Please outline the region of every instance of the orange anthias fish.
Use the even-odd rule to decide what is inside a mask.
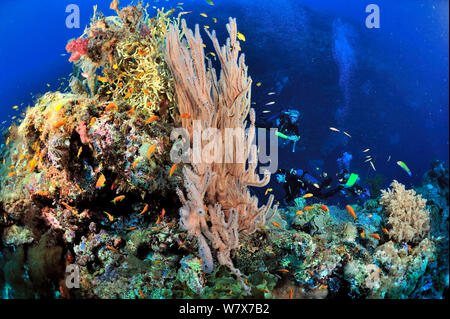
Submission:
[[[129,88],[129,90],[127,94],[125,95],[124,99],[128,99],[130,96],[131,98],[131,96],[133,92],[133,88]]]
[[[361,238],[365,239],[365,229],[363,229],[363,230],[360,235],[361,235]]]
[[[15,174],[15,172],[12,172],[8,174],[9,179],[10,178],[14,176]]]
[[[293,289],[290,289],[289,298],[289,299],[293,299]]]
[[[347,205],[346,208],[347,212],[353,217],[354,221],[357,217],[353,208],[349,205]]]
[[[104,175],[102,174],[101,174],[97,181],[96,186],[97,189],[100,189],[105,186],[106,179]]]
[[[132,167],[133,169],[136,168],[137,164],[141,161],[137,160],[133,163]]]
[[[126,228],[127,231],[132,231],[137,229],[137,227],[133,227],[129,228]]]
[[[190,119],[191,117],[191,115],[187,113],[183,113],[185,114],[180,115],[180,119]]]
[[[161,218],[159,215],[156,222],[156,224],[157,226],[160,222]]]
[[[62,126],[66,124],[66,121],[64,120],[62,120],[60,121],[55,124],[54,123],[54,128],[56,129],[61,127]]]
[[[147,152],[147,157],[150,161],[150,156],[155,152],[156,148],[156,144],[155,144],[151,146],[150,146]]]
[[[139,215],[143,215],[146,211],[147,213],[148,208],[148,204],[147,204]]]
[[[119,251],[113,247],[111,246],[106,246],[107,249],[113,251],[117,253],[119,253]]]
[[[379,235],[375,233],[371,234],[369,236],[378,240],[380,240],[381,239]]]
[[[305,198],[309,198],[315,196],[311,193],[308,193],[306,194],[301,198],[307,199]]]
[[[104,211],[104,212],[107,216],[109,221],[112,222],[114,221],[114,217],[110,214],[108,212]]]
[[[281,228],[282,227],[279,223],[275,222],[272,222],[272,225],[276,227]]]
[[[296,212],[296,215],[300,215],[299,216],[303,215],[303,211],[300,210]]]
[[[115,204],[120,201],[124,200],[125,199],[125,195],[122,195],[115,197],[111,202]]]
[[[284,272],[288,273],[290,271],[286,269],[279,269],[276,271],[280,272]]]
[[[173,177],[172,176],[176,170],[177,168],[177,164],[174,164],[171,168],[169,173],[169,177]]]
[[[29,166],[29,171],[32,172],[33,172],[37,164],[36,158],[35,160],[34,158],[30,161]]]
[[[118,10],[118,8],[119,2],[117,0],[113,0],[110,5],[110,9],[113,10]]]
[[[382,230],[385,234],[389,234],[389,232],[386,228],[382,228]]]
[[[146,124],[150,124],[157,120],[159,117],[155,115],[154,115],[145,122]]]
[[[134,107],[127,112],[129,115],[130,115],[134,113],[135,111],[135,106],[132,106]]]
[[[329,212],[329,208],[325,205],[321,205],[320,207],[319,205],[319,208],[326,212]]]
[[[314,209],[314,206],[307,206],[303,208],[304,211],[308,211]]]
[[[118,107],[117,104],[113,102],[113,103],[108,104],[105,109],[107,111],[114,109],[116,109],[117,111]]]

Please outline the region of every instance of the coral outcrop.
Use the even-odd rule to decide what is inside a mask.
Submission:
[[[401,184],[394,180],[391,185],[391,189],[382,191],[380,203],[385,209],[388,217],[388,222],[391,227],[389,234],[391,238],[398,242],[417,243],[429,235],[430,227],[430,223],[429,212],[425,209],[426,205],[426,200],[424,199],[413,190],[406,190],[404,185]]]

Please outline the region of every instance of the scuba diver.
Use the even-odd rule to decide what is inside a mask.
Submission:
[[[269,118],[265,125],[257,125],[258,127],[262,127],[268,129],[272,127],[278,128],[278,132],[275,134],[281,139],[280,142],[282,148],[292,143],[292,152],[295,152],[296,143],[300,140],[300,138],[298,122],[301,116],[301,114],[298,110],[289,108],[291,109],[284,110]]]
[[[341,193],[347,196],[354,196],[362,199],[370,197],[370,193],[368,189],[364,188],[357,184],[360,180],[359,174],[354,173],[350,173],[350,163],[352,159],[352,155],[344,151],[342,157],[338,158],[337,163],[339,169],[339,173],[337,175],[338,182],[341,189]]]
[[[298,169],[292,169],[288,171],[284,169],[280,169],[276,174],[277,183],[283,183],[286,194],[285,198],[287,203],[291,202],[296,198],[308,193],[312,194],[319,199],[326,199],[335,195],[341,190],[341,186],[330,190],[332,179],[324,174],[325,179],[321,182],[304,170]]]
[[[284,169],[280,169],[276,174],[276,178],[278,182],[283,184],[286,195],[286,202],[288,203],[296,198],[308,193],[312,194],[319,199],[327,199],[339,193],[339,192],[346,196],[353,196],[359,199],[370,198],[370,193],[368,189],[364,188],[357,184],[361,180],[357,173],[349,173],[350,162],[352,158],[352,155],[348,153],[344,153],[342,157],[337,160],[340,171],[337,175],[337,187],[331,188],[332,178],[325,173],[322,174],[323,179],[321,182],[306,171],[299,169],[292,169],[288,171]]]

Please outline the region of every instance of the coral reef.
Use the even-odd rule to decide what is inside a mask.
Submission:
[[[215,33],[209,33],[221,68],[220,78],[206,59],[198,25],[193,31],[171,11],[160,10],[152,18],[141,4],[120,8],[113,0],[114,17],[95,12],[90,25],[80,37],[69,42],[66,48],[74,65],[69,92],[47,92],[26,111],[22,122],[9,128],[0,171],[0,297],[5,298],[105,298],[141,299],[196,298],[441,298],[448,290],[448,220],[449,204],[448,165],[436,161],[424,177],[423,184],[413,191],[394,181],[391,190],[383,191],[380,202],[375,198],[346,207],[327,205],[314,199],[296,198],[292,206],[278,209],[271,194],[266,205],[260,206],[250,187],[265,186],[271,177],[267,172],[261,180],[256,171],[256,148],[252,144],[255,132],[255,112],[250,108],[251,83],[237,37],[236,20],[229,19],[227,44],[220,46]],[[227,143],[225,128],[248,130],[242,137],[242,161],[238,163],[192,161],[193,153],[187,156],[191,163],[173,163],[170,154],[179,142],[168,139],[173,128],[180,126],[187,131],[192,145],[197,124],[200,129],[215,128],[217,145]],[[79,288],[67,287],[65,269],[69,265],[79,269]],[[202,149],[208,141],[200,141]]]

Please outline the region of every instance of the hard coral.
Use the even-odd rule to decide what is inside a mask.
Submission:
[[[427,237],[430,230],[430,220],[428,211],[425,210],[426,200],[422,199],[421,195],[416,195],[415,190],[406,190],[404,185],[394,180],[391,185],[392,189],[388,190],[382,190],[382,194],[380,203],[386,210],[388,217],[388,222],[391,224],[392,228],[389,233],[390,237],[399,242],[417,243],[426,237]]]

